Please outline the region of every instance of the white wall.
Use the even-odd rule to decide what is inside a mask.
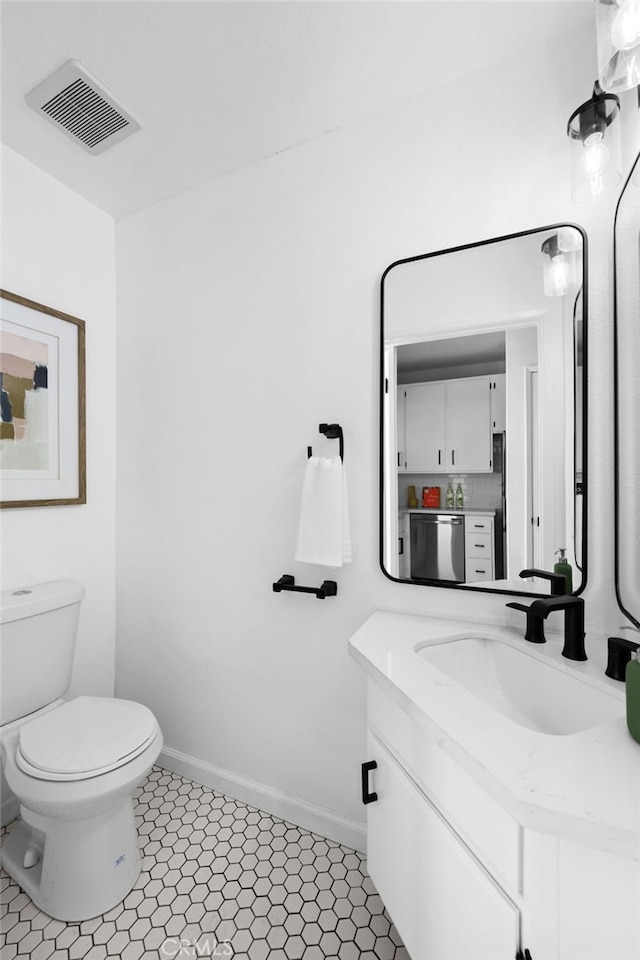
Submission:
[[[581,209],[571,202],[566,120],[590,94],[595,74],[593,37],[576,35],[571,48],[549,49],[378,114],[136,214],[118,223],[118,695],[141,699],[158,714],[169,749],[164,761],[305,823],[328,813],[324,829],[335,836],[359,838],[348,826],[364,819],[358,796],[358,766],[366,757],[364,680],[347,654],[347,638],[375,607],[453,615],[489,620],[505,620],[504,598],[390,583],[378,567],[378,305],[380,274],[395,259],[570,219],[585,225],[591,242],[590,493],[588,624],[601,635],[613,608],[610,292],[612,200]],[[319,584],[328,571],[292,562],[300,490],[308,443],[323,451],[316,424],[336,420],[344,426],[355,560],[335,575],[340,587],[336,600],[272,592],[271,583],[284,573],[293,573],[300,583]]]
[[[87,504],[56,507],[14,508],[2,510],[2,589],[65,577],[75,578],[85,583],[87,595],[82,607],[71,694],[112,695],[114,687],[115,645],[115,241],[114,220],[5,146],[2,158],[2,288],[86,321],[87,467]]]

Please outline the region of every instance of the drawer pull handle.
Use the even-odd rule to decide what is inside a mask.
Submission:
[[[473,545],[477,548],[482,548],[482,549],[486,548],[486,545],[484,544],[477,544],[477,543]]]
[[[474,527],[478,529],[483,529],[484,525],[485,524],[474,524]]]
[[[362,801],[364,805],[377,801],[378,797],[377,792],[369,792],[369,772],[377,768],[377,761],[369,761],[361,764],[362,790]]]

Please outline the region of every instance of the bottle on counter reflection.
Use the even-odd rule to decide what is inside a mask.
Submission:
[[[454,494],[453,489],[451,483],[449,483],[446,490],[446,505],[449,509],[454,507]]]

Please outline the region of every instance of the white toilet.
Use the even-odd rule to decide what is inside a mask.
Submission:
[[[141,704],[112,698],[80,697],[67,701],[62,700],[70,685],[78,619],[85,588],[73,580],[60,580],[1,593],[0,682],[0,745],[5,779],[20,804],[21,821],[5,839],[0,856],[1,865],[45,914],[63,921],[80,921],[100,915],[120,902],[132,888],[141,870],[131,795],[155,762],[162,747],[162,735],[153,713]]]

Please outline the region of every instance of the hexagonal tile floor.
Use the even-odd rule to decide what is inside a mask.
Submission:
[[[136,816],[142,855],[142,873],[124,902],[98,918],[76,924],[67,924],[45,916],[2,870],[0,880],[0,948],[3,960],[105,960],[108,956],[132,960],[181,960],[188,957],[232,957],[242,960],[315,960],[328,957],[343,960],[408,960],[407,953],[367,873],[364,858],[356,852],[157,767],[135,793]]]

